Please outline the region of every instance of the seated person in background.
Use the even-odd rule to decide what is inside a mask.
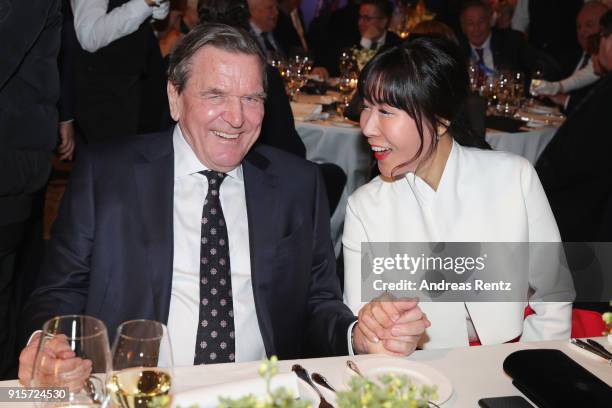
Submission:
[[[360,122],[362,131],[373,151],[381,174],[349,197],[343,237],[345,268],[345,302],[355,313],[362,308],[361,243],[368,242],[558,242],[560,237],[553,215],[541,185],[533,168],[526,159],[509,153],[487,150],[488,146],[466,129],[460,108],[469,93],[469,81],[464,59],[456,45],[444,39],[423,37],[379,54],[368,63],[361,73],[358,90],[365,103]],[[571,302],[529,302],[536,314],[523,319],[526,302],[509,302],[503,303],[421,302],[420,306],[432,324],[421,339],[422,348],[465,347],[469,341],[479,340],[483,344],[503,343],[520,336],[522,341],[570,338]],[[535,271],[529,275],[529,284],[535,292],[532,299],[539,299],[547,293],[532,284],[541,278]],[[568,289],[567,295],[570,299],[574,290]]]
[[[554,103],[560,106],[567,115],[571,114],[575,108],[590,90],[592,85],[599,79],[598,75],[594,72],[592,59],[591,55],[598,52],[598,49],[590,50],[589,43],[589,38],[599,34],[599,22],[602,16],[608,9],[606,5],[597,1],[592,1],[584,4],[577,17],[576,25],[578,42],[582,50],[582,53],[576,65],[572,75],[560,81],[554,82],[542,81],[534,90],[537,95],[549,96]]]
[[[564,241],[581,242],[612,241],[612,164],[609,153],[612,148],[612,102],[612,11],[608,10],[601,18],[601,37],[598,56],[599,63],[606,72],[559,129],[538,160],[536,168],[547,195]]]
[[[428,322],[413,301],[370,303],[358,321],[342,302],[329,228],[329,214],[321,178],[316,165],[274,148],[254,145],[261,129],[266,85],[265,64],[254,40],[244,31],[219,24],[201,24],[188,33],[172,55],[169,67],[168,93],[172,116],[179,123],[170,131],[85,148],[78,157],[53,230],[39,284],[23,313],[23,337],[40,328],[45,321],[58,314],[89,314],[105,322],[111,338],[122,321],[145,318],[167,323],[171,338],[175,365],[185,365],[257,360],[275,354],[281,359],[347,354],[351,349],[357,353],[380,352],[410,354]],[[20,356],[19,380],[28,384],[40,335],[36,335]],[[52,364],[53,369],[62,370],[75,361],[73,356],[59,356]],[[371,333],[376,329],[387,336],[382,342]],[[391,322],[383,328],[373,316]]]
[[[461,27],[465,37],[461,41],[461,46],[466,57],[472,59],[488,73],[492,73],[502,70],[506,70],[531,74],[537,68],[547,73],[555,71],[557,67],[554,61],[529,45],[521,33],[510,29],[499,29],[491,26],[492,12],[488,5],[481,1],[471,0],[466,2],[460,14]]]
[[[355,47],[380,51],[398,45],[402,42],[401,38],[391,31],[388,31],[393,10],[392,4],[387,0],[362,0],[359,4],[358,29],[361,37],[357,43],[340,43],[338,38],[330,38],[330,43],[328,51],[331,56],[327,60],[325,67],[326,67],[331,76],[338,76],[339,72],[339,61],[342,50],[351,47]]]
[[[467,97],[463,108],[465,112],[468,121],[468,125],[475,135],[485,144],[486,128],[485,122],[487,103],[486,99],[475,93],[470,92]],[[414,27],[408,40],[420,35],[439,35],[449,40],[458,45],[458,39],[450,27],[443,23],[435,20],[431,20],[421,22]]]

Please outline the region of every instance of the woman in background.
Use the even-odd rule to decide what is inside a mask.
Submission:
[[[361,270],[361,242],[560,242],[559,231],[537,175],[527,159],[509,153],[490,151],[487,144],[467,129],[463,106],[469,91],[469,82],[465,63],[457,46],[444,38],[423,37],[375,56],[362,71],[357,89],[365,104],[359,124],[377,160],[380,175],[358,190],[349,198],[343,238],[345,266],[345,301],[355,314],[362,307]],[[420,306],[432,324],[421,339],[421,347],[450,347],[467,346],[471,340],[487,344],[507,342],[520,336],[522,341],[570,338],[571,302],[528,303],[536,313],[524,319],[525,302],[489,303],[464,302],[444,303],[421,302]],[[546,298],[546,288],[537,284],[544,278],[533,271],[528,277],[534,300]],[[573,294],[571,283],[561,279],[563,299],[571,299]]]

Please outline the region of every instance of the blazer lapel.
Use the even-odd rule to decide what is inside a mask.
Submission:
[[[252,283],[256,310],[261,333],[267,355],[275,354],[274,338],[272,329],[271,312],[266,301],[271,295],[270,290],[275,284],[268,281],[272,275],[269,270],[276,251],[275,220],[279,198],[274,176],[265,171],[269,163],[268,159],[255,150],[249,153],[243,162],[246,203],[248,220]]]
[[[164,135],[158,139],[148,140],[142,152],[144,157],[143,161],[134,165],[134,172],[136,180],[139,211],[142,218],[142,239],[147,250],[150,263],[150,271],[143,271],[144,275],[149,276],[154,308],[154,314],[157,320],[166,323],[168,318],[171,291],[173,260],[173,211],[174,177],[174,159],[172,143],[172,133]]]

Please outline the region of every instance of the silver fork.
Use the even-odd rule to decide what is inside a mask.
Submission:
[[[327,402],[320,391],[311,380],[307,370],[297,363],[292,366],[292,371],[294,371],[298,377],[309,384],[316,392],[320,398],[319,408],[334,408],[329,402]]]

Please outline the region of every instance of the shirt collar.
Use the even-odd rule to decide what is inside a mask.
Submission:
[[[201,163],[190,146],[185,139],[179,124],[177,124],[174,129],[173,134],[174,162],[175,180],[179,179],[183,177],[198,173],[205,170],[209,170],[205,165]],[[243,181],[243,171],[241,165],[227,173],[228,176],[237,180]]]
[[[250,26],[253,31],[254,32],[256,36],[260,36],[262,33],[263,32],[256,24],[251,21],[249,21]]]
[[[489,48],[492,34],[490,33],[489,35],[483,44],[479,47],[476,46],[470,43],[470,45],[472,49],[475,53],[475,49],[480,48],[484,50]]]
[[[373,41],[377,41],[377,48],[376,50],[380,49],[380,47],[384,45],[386,40],[386,31],[385,31],[382,36],[375,40],[364,38],[362,37],[360,41],[360,45],[364,48],[369,49]]]

